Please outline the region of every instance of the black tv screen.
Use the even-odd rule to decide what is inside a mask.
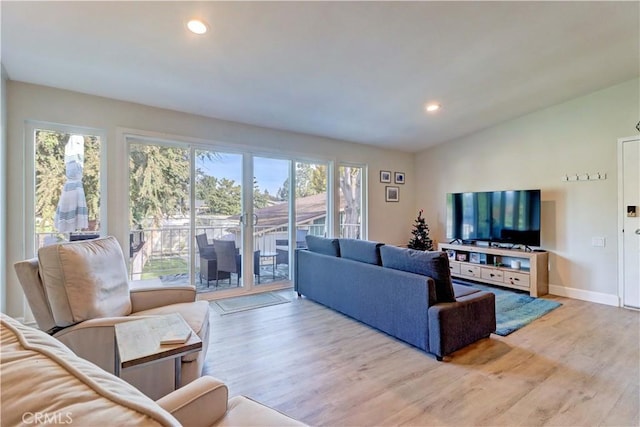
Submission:
[[[447,194],[446,238],[454,240],[458,239],[465,241],[484,241],[535,246],[540,246],[540,225],[541,203],[540,190],[518,190],[514,191],[503,191],[452,193]]]

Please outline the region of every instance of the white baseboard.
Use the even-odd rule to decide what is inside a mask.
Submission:
[[[553,295],[571,298],[602,304],[619,307],[620,303],[619,297],[616,295],[590,291],[549,284],[549,293]]]

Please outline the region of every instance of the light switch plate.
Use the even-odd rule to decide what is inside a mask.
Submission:
[[[592,246],[595,247],[605,247],[606,239],[603,237],[592,237]]]

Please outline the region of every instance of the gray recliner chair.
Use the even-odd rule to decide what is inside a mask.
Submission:
[[[16,263],[14,267],[38,326],[42,330],[47,332],[69,347],[77,355],[94,363],[108,372],[114,373],[116,346],[114,328],[115,323],[131,321],[139,317],[179,313],[203,342],[202,351],[183,356],[181,385],[185,385],[201,376],[209,340],[209,305],[207,301],[196,301],[196,292],[193,286],[155,286],[129,284],[123,252],[114,236],[101,239],[62,243],[44,247],[38,251],[38,257]],[[173,360],[166,360],[123,371],[121,377],[153,399],[157,399],[171,392],[174,386]]]

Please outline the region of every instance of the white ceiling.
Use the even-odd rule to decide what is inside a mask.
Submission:
[[[11,79],[240,122],[409,151],[416,151],[640,75],[640,2],[180,2],[20,2],[1,1],[1,61]],[[203,37],[186,32],[186,20],[196,16],[206,19],[211,31]],[[424,113],[425,102],[438,100],[444,108],[434,115]]]

